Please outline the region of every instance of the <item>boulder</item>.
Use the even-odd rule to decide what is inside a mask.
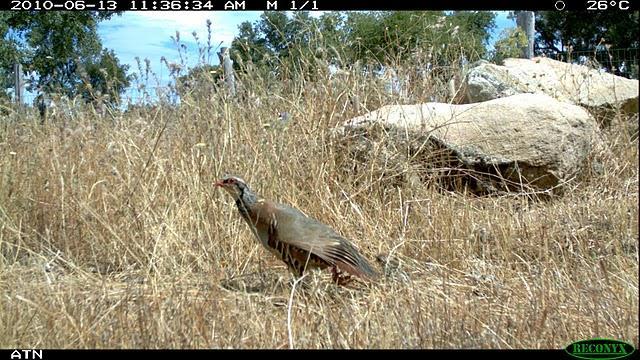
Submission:
[[[533,94],[525,93],[474,104],[455,105],[443,103],[429,103],[414,105],[389,105],[364,115],[351,119],[335,129],[342,142],[347,148],[338,153],[348,156],[353,164],[351,170],[358,170],[357,164],[373,161],[379,162],[377,168],[387,169],[387,175],[403,173],[408,168],[406,164],[411,163],[413,169],[420,169],[420,178],[430,175],[438,174],[440,178],[463,179],[465,187],[479,193],[549,191],[560,188],[580,172],[590,152],[599,140],[597,136],[599,129],[592,115],[581,107],[563,102],[541,93]],[[376,167],[366,165],[367,170]]]
[[[582,65],[571,64],[542,57],[531,59],[506,59],[503,66],[492,64],[485,61],[481,61],[468,71],[463,84],[466,95],[466,102],[475,103],[523,93],[544,93],[560,101],[582,106],[590,110],[599,119],[604,120],[614,111],[622,111],[633,114],[638,114],[638,96],[639,86],[638,80],[633,80],[621,77]]]

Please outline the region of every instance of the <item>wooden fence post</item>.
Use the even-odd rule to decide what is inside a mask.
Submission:
[[[230,57],[229,48],[225,47],[221,47],[221,48],[218,54],[220,60],[220,64],[222,65],[224,73],[224,78],[227,86],[232,96],[235,96],[236,92],[235,84],[235,80],[232,63],[233,63]]]
[[[20,106],[24,105],[24,85],[22,71],[22,65],[19,63],[14,63],[14,85],[15,99],[15,103]]]
[[[523,49],[523,57],[529,59],[533,58],[534,54],[535,26],[535,13],[532,11],[518,11],[516,14],[516,22],[518,27],[522,29],[525,33],[527,37],[528,42],[528,46]]]

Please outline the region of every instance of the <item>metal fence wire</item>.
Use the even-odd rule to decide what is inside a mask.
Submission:
[[[638,48],[621,48],[613,49],[600,46],[595,50],[587,51],[567,51],[549,54],[535,54],[538,56],[545,56],[554,60],[587,66],[630,79],[638,79],[639,68],[638,61]],[[148,102],[151,98],[157,100],[161,96],[167,96],[171,89],[166,86],[147,86],[144,93],[132,86],[121,95],[121,103],[126,104],[136,104]],[[24,92],[22,98],[23,103],[29,106],[37,106],[38,98],[38,94],[28,92]]]
[[[609,73],[624,77],[631,79],[638,79],[638,48],[624,48],[614,49],[603,47],[599,47],[598,49],[590,51],[565,51],[545,56],[560,61],[589,66],[597,69],[601,69]]]

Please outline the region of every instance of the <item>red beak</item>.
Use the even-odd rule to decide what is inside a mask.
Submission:
[[[217,181],[216,181],[214,185],[214,186],[219,187],[217,186],[222,187],[223,185],[223,184],[221,180]]]

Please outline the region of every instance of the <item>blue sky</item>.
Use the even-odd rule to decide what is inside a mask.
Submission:
[[[237,33],[239,25],[245,21],[253,22],[259,19],[261,12],[245,11],[232,12],[226,11],[207,12],[201,11],[193,12],[127,12],[99,24],[98,32],[105,48],[109,48],[114,50],[122,63],[130,65],[130,72],[138,73],[138,66],[135,58],[139,57],[144,67],[144,58],[149,60],[152,71],[156,73],[161,85],[166,85],[170,78],[167,68],[161,61],[162,56],[169,62],[181,63],[175,42],[170,38],[179,32],[181,42],[186,45],[187,65],[192,66],[197,63],[198,53],[198,47],[192,34],[195,30],[201,44],[206,44],[207,38],[206,20],[211,20],[211,43],[214,48],[212,52],[212,64],[217,63],[216,48],[219,44],[223,46],[230,46],[232,40]],[[507,12],[498,12],[496,20],[497,27],[494,37],[494,41],[503,28],[515,26],[514,21],[507,19]],[[155,81],[148,86],[156,86]],[[130,91],[129,96],[136,96]],[[318,11],[314,14],[320,15]]]
[[[157,78],[149,81],[148,87],[166,86],[171,78],[166,65],[160,61],[163,57],[170,63],[181,63],[177,46],[173,39],[179,33],[181,43],[187,46],[182,52],[188,66],[197,65],[198,55],[198,46],[192,32],[196,32],[201,46],[206,46],[207,38],[207,20],[211,20],[211,44],[213,48],[211,52],[213,64],[218,63],[217,54],[218,46],[230,46],[240,24],[245,21],[258,21],[261,12],[224,12],[220,11],[212,12],[197,11],[181,12],[157,12],[125,12],[121,15],[99,23],[98,33],[105,48],[113,49],[122,63],[130,65],[129,72],[138,74],[139,70],[136,56],[140,59],[143,69],[145,65],[144,59],[148,59],[152,72],[156,74]],[[139,94],[133,89],[129,89],[128,95],[134,98]]]

